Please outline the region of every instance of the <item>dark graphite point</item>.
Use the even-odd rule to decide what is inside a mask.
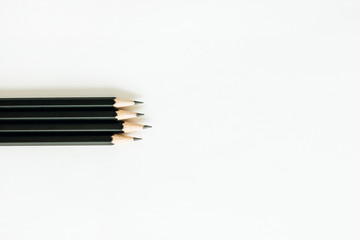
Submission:
[[[143,129],[152,128],[152,126],[146,125],[144,125]]]
[[[143,139],[141,138],[134,137],[134,139],[133,137],[134,141],[139,141]]]
[[[135,105],[142,104],[144,103],[140,101],[134,101]]]
[[[136,116],[138,117],[146,115],[142,113],[137,113]]]

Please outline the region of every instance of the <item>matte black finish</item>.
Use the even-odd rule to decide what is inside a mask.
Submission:
[[[148,125],[144,125],[143,129],[153,128],[151,127],[153,126]]]
[[[52,134],[46,133],[0,133],[0,146],[36,146],[59,145],[112,145],[112,133],[50,133]]]
[[[72,107],[76,108],[85,107],[112,107],[115,103],[115,97],[78,97],[74,98],[70,97],[68,98],[0,98],[0,109],[23,108],[63,108]]]
[[[94,121],[90,120],[88,121],[27,121],[6,121],[0,122],[0,133],[10,133],[23,132],[21,133],[30,132],[104,132],[119,133],[123,133],[122,129],[124,121]]]
[[[80,109],[68,108],[62,108],[56,109],[52,108],[48,109],[28,109],[0,109],[0,121],[9,120],[116,120],[116,110],[118,109],[112,108],[84,108]]]

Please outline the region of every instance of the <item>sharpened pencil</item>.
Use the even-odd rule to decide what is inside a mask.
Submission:
[[[38,109],[40,108],[32,109],[27,108],[25,109],[0,109],[0,121],[23,120],[82,120],[121,120],[139,117],[145,114],[138,113],[112,108],[79,108],[81,109],[73,108],[62,108]]]
[[[4,121],[0,123],[0,133],[13,133],[20,132],[24,133],[31,132],[101,132],[124,133],[138,131],[146,128],[150,128],[152,126],[138,124],[130,122],[120,121],[94,121],[91,120],[87,121]]]
[[[0,109],[26,108],[84,108],[89,107],[93,108],[108,107],[113,107],[118,108],[130,106],[143,103],[142,102],[130,100],[126,100],[114,97],[65,97],[61,98],[0,98]]]
[[[2,133],[0,136],[0,146],[51,146],[74,145],[118,145],[127,142],[131,142],[141,140],[141,138],[130,137],[122,134],[104,133]]]

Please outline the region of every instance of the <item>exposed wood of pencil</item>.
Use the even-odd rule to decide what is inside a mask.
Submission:
[[[118,120],[121,120],[134,118],[139,117],[144,115],[143,113],[139,113],[133,112],[122,110],[117,110],[116,113],[116,117],[114,117]]]
[[[93,107],[91,108],[100,107],[113,107],[117,108],[129,106],[142,103],[142,102],[130,100],[126,100],[114,97],[65,97],[61,98],[0,98],[0,109],[23,108],[65,108],[70,107],[75,108]]]
[[[122,143],[136,141],[142,139],[126,136],[121,134],[103,133],[2,133],[0,136],[0,146],[36,146],[59,145],[118,145]]]
[[[90,121],[4,121],[0,123],[0,133],[28,132],[101,132],[124,133],[131,132],[140,130],[151,126],[137,124],[135,123],[120,121],[94,121],[88,120]]]
[[[116,98],[114,99],[115,103],[113,106],[116,108],[127,107],[127,106],[131,106],[139,104],[141,104],[144,102],[130,100],[126,100],[118,98]]]
[[[57,109],[53,108],[47,109],[25,109],[0,109],[0,121],[9,120],[7,121],[14,120],[121,120],[133,118],[144,115],[143,114],[122,110],[118,110],[114,108],[79,108],[81,109],[73,108],[62,108]]]
[[[118,145],[124,143],[134,141],[142,140],[141,138],[131,137],[120,134],[114,134],[113,136],[112,134],[112,139],[111,143],[114,145]]]

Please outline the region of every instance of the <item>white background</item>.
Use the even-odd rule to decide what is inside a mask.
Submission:
[[[154,125],[153,129],[131,135],[144,137],[144,141],[115,147],[0,147],[0,240],[92,240],[245,239],[303,240],[308,239],[360,239],[360,209],[360,94],[360,2],[355,0],[307,0],[303,1],[229,0],[138,1],[112,0],[0,0],[0,97],[52,96],[114,96],[142,100],[147,103],[132,109],[148,114],[138,122]]]

